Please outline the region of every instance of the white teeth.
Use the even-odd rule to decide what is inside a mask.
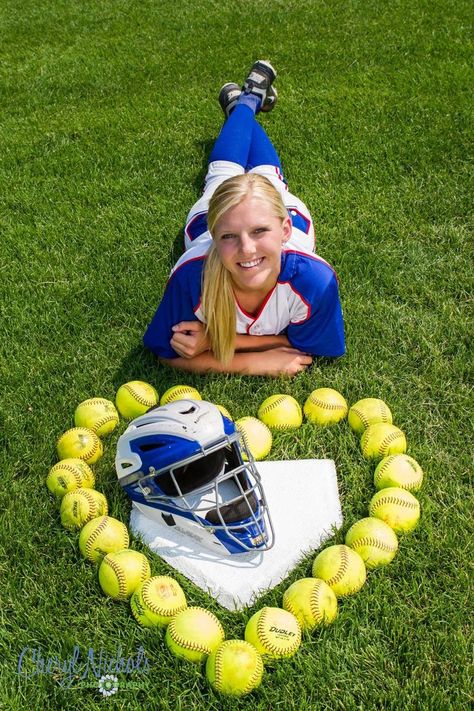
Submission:
[[[262,258],[247,262],[241,262],[238,264],[242,267],[247,268],[253,267],[259,264],[262,260]]]

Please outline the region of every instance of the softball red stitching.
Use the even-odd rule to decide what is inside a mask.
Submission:
[[[116,577],[119,589],[118,592],[117,599],[124,600],[127,598],[127,590],[126,579],[121,568],[115,560],[106,557],[103,562],[110,566]]]
[[[311,403],[324,409],[333,410],[345,410],[346,406],[342,404],[329,403],[319,399],[319,398],[312,395],[311,394],[309,399]]]
[[[349,565],[349,554],[345,548],[341,547],[340,550],[340,565],[338,570],[333,577],[326,581],[329,586],[331,586],[341,581],[345,575],[348,569]]]
[[[145,406],[151,406],[155,404],[155,400],[142,395],[134,389],[134,387],[128,384],[124,385],[125,390],[141,404]]]
[[[380,414],[380,418],[381,416],[383,423],[387,423],[389,419],[388,410],[385,404],[382,401],[378,403]]]
[[[401,431],[394,431],[388,434],[387,434],[385,438],[381,441],[378,452],[382,453],[386,452],[387,448],[397,439],[402,439],[404,435]]]
[[[311,592],[309,603],[311,612],[315,621],[319,623],[324,619],[324,614],[321,608],[320,601],[321,603],[320,597],[323,590],[323,587],[320,581],[316,581],[313,588]]]
[[[418,511],[419,505],[418,501],[414,502],[409,501],[389,495],[381,498],[371,504],[370,509],[370,513],[375,512],[379,506],[387,504],[393,504],[408,508]]]
[[[171,395],[167,396],[166,403],[172,402],[177,399],[179,395],[186,394],[190,395],[191,394],[196,394],[197,390],[191,387],[187,387],[183,386],[184,387],[178,387]],[[189,399],[193,399],[192,397]]]
[[[385,552],[389,552],[390,553],[398,550],[398,545],[393,545],[383,542],[378,539],[369,536],[358,539],[350,544],[352,548],[357,549],[358,547],[369,546],[380,549]]]
[[[363,425],[364,425],[366,429],[370,424],[364,413],[358,409],[352,407],[352,413],[355,413],[360,419]]]
[[[169,633],[172,639],[176,644],[192,651],[196,651],[208,654],[212,651],[208,645],[204,646],[204,645],[185,638],[175,629],[175,623],[176,617],[173,617],[168,626]],[[200,607],[195,607],[194,610],[198,610],[204,613],[211,618],[212,621],[217,625],[223,639],[224,636],[224,630],[219,620],[211,612]]]
[[[50,475],[55,474],[57,475],[59,480],[60,475],[56,474],[56,471],[60,471],[62,470],[70,472],[72,474],[77,485],[79,488],[84,481],[90,481],[93,487],[95,480],[94,476],[92,472],[92,478],[87,471],[82,471],[79,464],[75,465],[65,464],[63,462],[59,462],[53,466],[50,472]],[[87,464],[81,460],[80,460],[81,464],[84,465]],[[81,470],[80,472],[77,470]]]

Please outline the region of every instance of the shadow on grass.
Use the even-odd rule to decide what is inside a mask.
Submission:
[[[203,157],[201,169],[199,171],[193,183],[196,194],[196,202],[202,194],[204,186],[204,182],[208,166],[208,158],[214,144],[214,139],[209,139],[204,141],[198,141],[196,145],[200,146]],[[183,253],[184,249],[184,226],[177,234],[172,243],[170,250],[170,260],[173,265]],[[191,209],[191,204],[188,209]]]
[[[195,374],[177,370],[159,362],[157,358],[139,342],[124,358],[113,377],[113,383],[116,390],[125,383],[134,380],[142,380],[151,384],[156,388],[160,397],[168,388],[181,382],[195,387],[199,390],[203,385],[207,376],[200,374]]]
[[[138,379],[151,383],[158,389],[160,394],[169,387],[175,385],[180,376],[178,372],[167,366],[160,364],[156,357],[151,353],[139,342],[125,357],[114,376],[114,383],[116,389],[126,382]],[[203,159],[201,168],[196,177],[193,184],[196,192],[196,201],[200,196],[203,189],[208,163],[208,157],[214,143],[214,138],[199,143],[202,149]],[[175,235],[170,248],[170,266],[174,265],[184,251],[184,227]],[[202,382],[202,376],[186,373],[181,373],[181,379],[185,378],[187,383]]]
[[[161,364],[153,353],[149,351],[139,342],[124,358],[119,367],[114,375],[113,381],[116,390],[125,383],[134,380],[142,380],[151,384],[157,389],[160,397],[168,387],[176,384],[176,373],[171,368]]]

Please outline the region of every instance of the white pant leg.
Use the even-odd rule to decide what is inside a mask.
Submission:
[[[203,194],[192,207],[188,214],[186,221],[184,241],[186,250],[198,242],[211,241],[212,239],[207,229],[207,222],[206,218],[209,201],[217,188],[224,180],[244,173],[245,169],[240,165],[234,162],[218,160],[209,164],[204,186]]]

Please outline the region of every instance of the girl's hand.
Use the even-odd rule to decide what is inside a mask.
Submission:
[[[252,353],[251,374],[255,375],[280,376],[293,376],[302,371],[312,364],[312,356],[306,354],[296,349],[288,347],[280,347],[262,352]]]
[[[190,359],[208,350],[210,346],[208,338],[205,332],[205,325],[198,321],[185,321],[177,324],[172,327],[173,333],[170,344],[174,351],[180,356],[184,358]]]

